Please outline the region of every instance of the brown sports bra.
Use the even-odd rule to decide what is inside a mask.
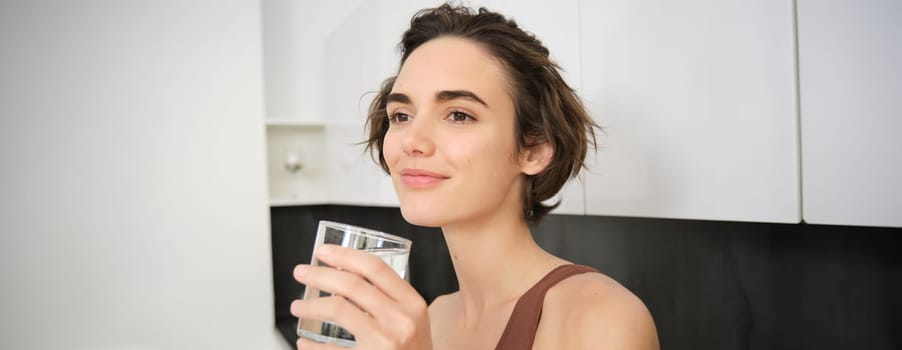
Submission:
[[[497,345],[495,350],[528,350],[532,348],[537,329],[541,316],[545,295],[550,288],[569,277],[579,274],[598,271],[592,267],[572,264],[559,266],[550,272],[519,298]]]

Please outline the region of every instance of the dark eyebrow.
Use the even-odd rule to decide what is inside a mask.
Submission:
[[[481,104],[487,108],[489,107],[484,101],[475,94],[469,91],[463,90],[444,90],[446,91],[441,91],[436,94],[436,99],[440,101],[445,101],[462,98],[472,100]]]
[[[386,98],[386,103],[396,102],[398,103],[409,104],[411,103],[411,99],[406,95],[401,93],[390,93]]]
[[[446,91],[441,91],[436,94],[436,100],[441,101],[447,101],[457,99],[468,99],[479,103],[488,108],[488,105],[480,98],[475,94],[469,91],[463,90],[444,90]],[[410,97],[402,93],[390,93],[386,98],[385,102],[388,103],[396,102],[397,103],[408,104],[412,103]]]

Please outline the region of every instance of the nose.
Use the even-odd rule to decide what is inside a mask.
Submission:
[[[406,129],[402,139],[402,148],[405,154],[409,156],[416,156],[423,157],[432,155],[435,149],[435,145],[433,139],[433,125],[428,118],[414,118],[410,123]]]

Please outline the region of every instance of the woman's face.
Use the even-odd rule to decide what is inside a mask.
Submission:
[[[390,127],[384,139],[383,154],[389,167],[404,218],[415,225],[436,227],[479,220],[501,212],[520,212],[521,166],[517,156],[517,141],[515,137],[515,114],[513,102],[508,89],[506,72],[500,62],[475,43],[466,39],[444,37],[428,41],[412,52],[402,67],[387,101],[387,111],[390,121]]]

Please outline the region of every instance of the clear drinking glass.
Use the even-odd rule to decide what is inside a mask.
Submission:
[[[329,266],[324,263],[319,262],[316,256],[317,249],[324,244],[332,244],[362,250],[379,257],[384,261],[400,276],[406,279],[406,274],[411,244],[410,240],[374,230],[328,221],[320,221],[318,227],[311,265],[318,266]],[[323,343],[331,343],[352,348],[355,344],[355,338],[351,333],[335,324],[326,321],[307,319],[299,319],[297,330],[297,335]],[[303,299],[307,300],[330,296],[333,294],[306,286]]]

